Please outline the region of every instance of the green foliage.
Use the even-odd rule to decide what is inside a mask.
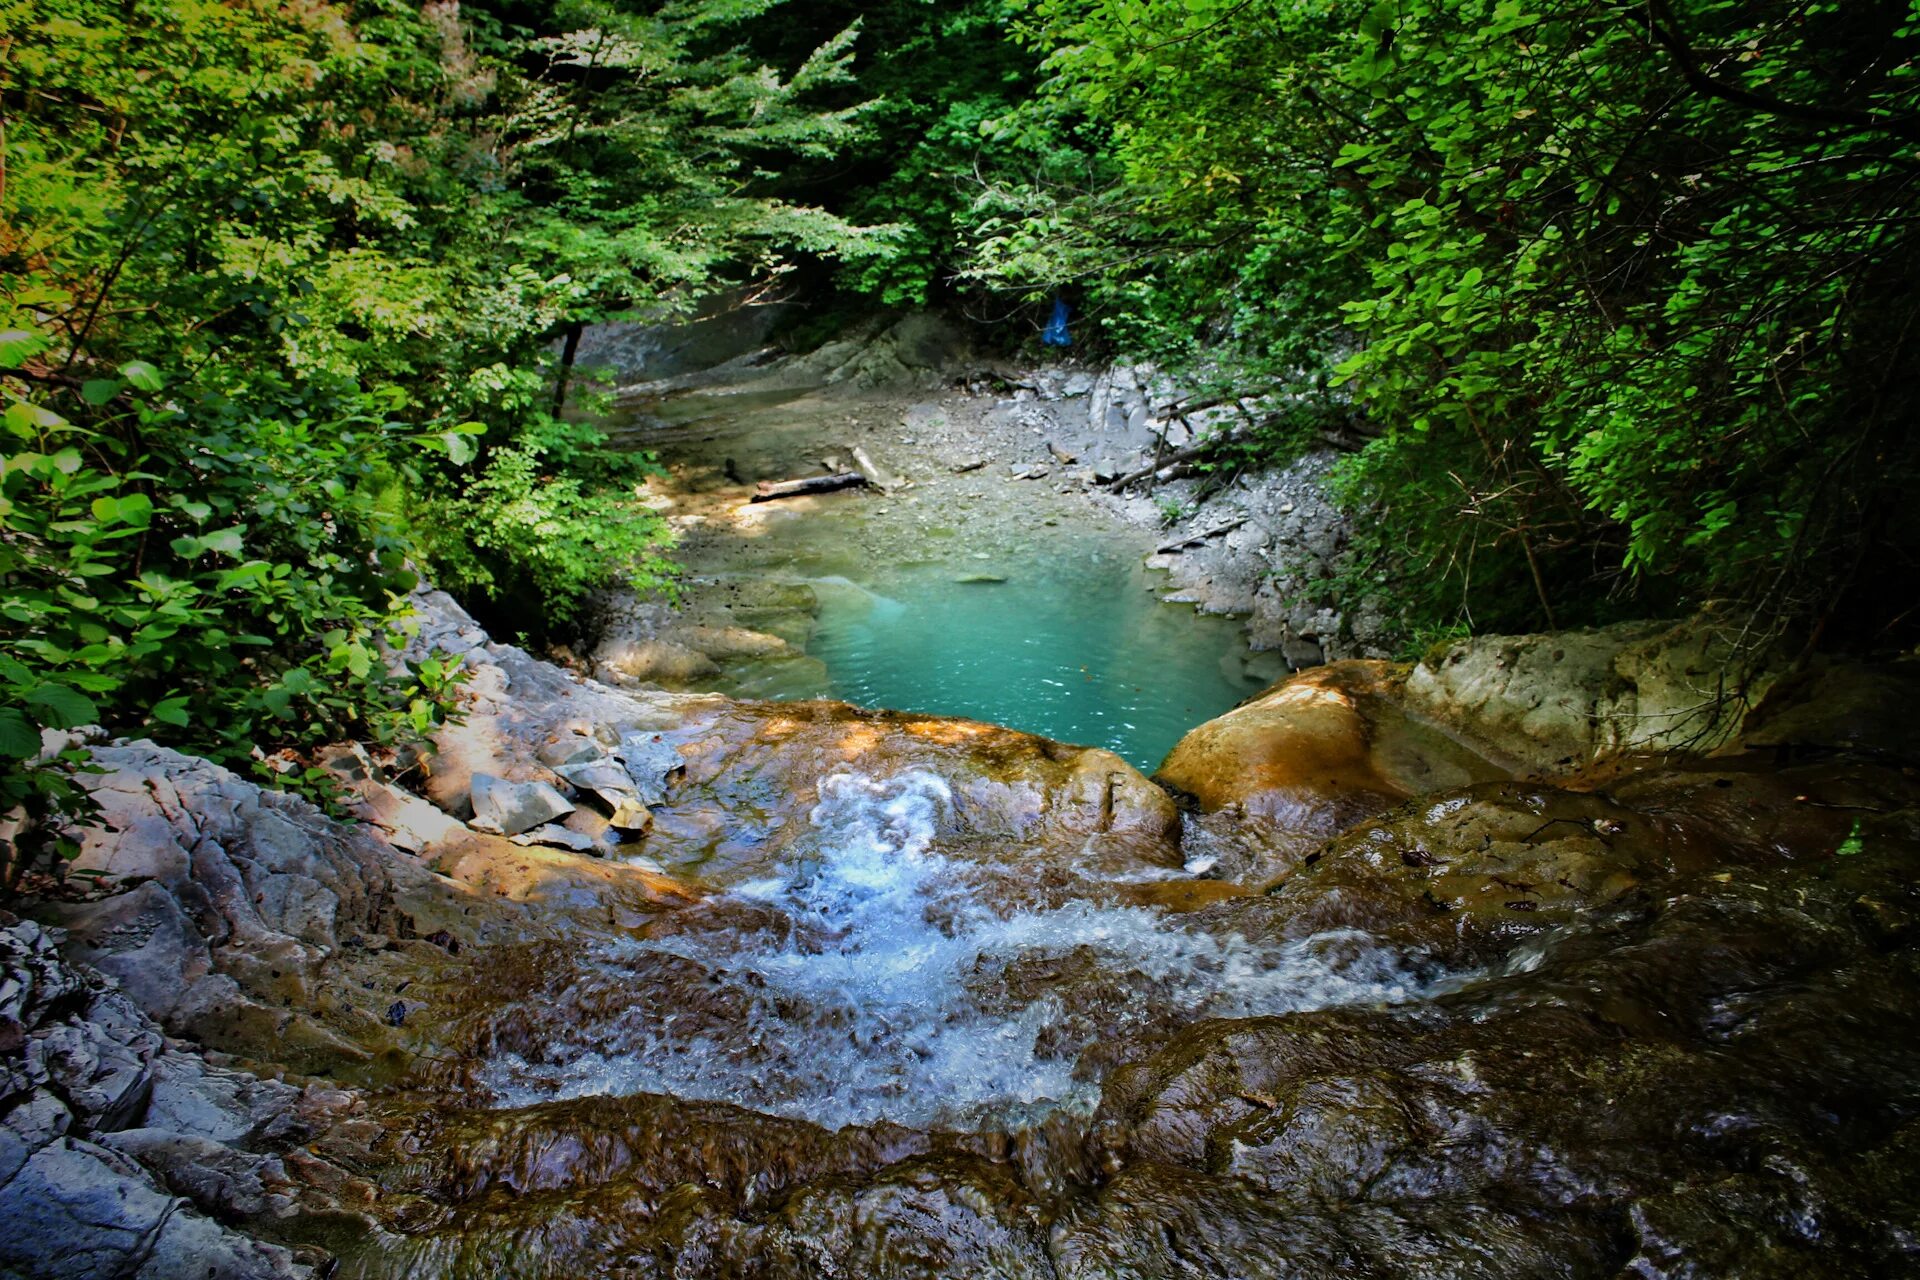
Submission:
[[[673,566],[663,553],[671,539],[663,521],[653,510],[632,501],[609,502],[579,476],[554,473],[545,466],[553,451],[534,441],[522,446],[497,450],[466,489],[436,514],[453,528],[468,529],[474,554],[463,556],[458,548],[443,557],[444,577],[451,587],[522,599],[541,598],[551,618],[572,618],[590,592],[604,583],[607,563],[623,564],[625,581],[636,590],[671,593]]]
[[[92,428],[78,426],[35,400],[9,397],[0,467],[0,634],[7,641],[0,668],[12,704],[0,709],[0,755],[17,762],[37,754],[39,729],[67,729],[102,722],[136,725],[155,737],[243,766],[258,753],[355,737],[386,743],[422,735],[448,714],[453,671],[439,658],[411,667],[392,656],[405,598],[418,579],[406,565],[406,531],[375,499],[396,458],[440,446],[376,416],[315,420],[313,407],[339,408],[338,398],[289,395],[272,405],[260,387],[248,408],[219,397],[187,408],[138,389],[147,371],[129,363],[124,390],[79,396],[99,401]]]
[[[1862,571],[1859,547],[1876,540],[1910,574],[1920,540],[1906,495],[1920,472],[1910,431],[1918,309],[1914,233],[1920,19],[1901,4],[1657,2],[1630,11],[1585,0],[1335,0],[1327,4],[1031,0],[1027,36],[1047,54],[1054,96],[1110,129],[1119,176],[1110,188],[1055,201],[1053,223],[1008,224],[981,244],[977,273],[1026,292],[1089,279],[1122,343],[1266,401],[1298,424],[1365,448],[1343,465],[1342,493],[1375,516],[1362,524],[1362,575],[1390,593],[1414,630],[1464,619],[1495,628],[1595,620],[1724,595],[1745,599],[1768,623],[1842,615],[1848,625],[1884,626],[1897,614]],[[1053,193],[1034,185],[1027,208],[1038,213]]]
[[[639,306],[663,315],[729,279],[778,272],[788,252],[850,257],[886,251],[888,235],[753,190],[770,158],[829,155],[858,130],[862,103],[809,104],[846,82],[853,32],[841,32],[779,73],[734,48],[741,25],[766,14],[772,0],[576,3],[540,13],[536,30],[507,26],[484,6],[273,4],[260,0],[0,0],[0,111],[6,155],[0,183],[0,405],[0,811],[72,808],[78,757],[37,762],[40,731],[95,722],[241,763],[349,737],[388,743],[421,736],[452,712],[462,671],[443,657],[400,660],[418,570],[567,617],[590,590],[616,582],[665,587],[664,526],[634,493],[647,461],[615,452],[597,427],[560,415],[554,340],[590,321]],[[311,771],[274,767],[273,777],[311,788]]]
[[[1038,57],[1012,39],[1010,0],[804,0],[796,0],[750,34],[751,49],[782,63],[792,60],[856,22],[861,39],[840,100],[859,107],[862,131],[827,162],[790,161],[765,175],[772,189],[817,202],[854,222],[888,228],[879,252],[841,256],[837,302],[848,309],[974,301],[955,295],[969,246],[991,209],[982,199],[995,190],[1043,175],[1053,182],[1078,183],[1100,162],[1098,146],[1036,98]]]

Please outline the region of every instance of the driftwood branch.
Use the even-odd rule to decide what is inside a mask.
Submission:
[[[1161,471],[1197,460],[1229,439],[1231,435],[1223,435],[1155,458],[1150,464],[1106,482],[1107,487],[1121,489],[1150,478]]]
[[[856,444],[851,446],[849,451],[854,465],[867,484],[884,494],[899,485],[899,480],[881,469],[861,446]]]
[[[751,504],[866,486],[870,483],[867,477],[857,472],[842,472],[833,474],[774,482],[761,482],[756,487],[756,492],[750,499]]]
[[[1241,517],[1196,534],[1162,544],[1156,548],[1156,553],[1163,554],[1173,552],[1202,543],[1216,536],[1232,531],[1247,523],[1247,517]]]

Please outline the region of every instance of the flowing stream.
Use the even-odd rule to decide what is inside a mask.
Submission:
[[[769,874],[745,873],[708,904],[681,912],[664,935],[605,944],[592,955],[593,978],[624,992],[610,1021],[573,1027],[569,1043],[544,1045],[541,1063],[510,1054],[495,1061],[485,1080],[508,1105],[559,1097],[649,1092],[736,1104],[833,1127],[886,1120],[914,1126],[962,1127],[1091,1107],[1099,1083],[1075,1064],[1093,1042],[1147,1028],[1175,1009],[1182,1020],[1260,1015],[1337,1005],[1395,1003],[1428,993],[1432,984],[1356,931],[1335,931],[1281,944],[1205,932],[1157,909],[1075,900],[1051,909],[1017,905],[1020,868],[986,866],[943,855],[941,836],[953,799],[947,783],[931,771],[913,770],[883,779],[845,770],[821,779],[808,833]]]

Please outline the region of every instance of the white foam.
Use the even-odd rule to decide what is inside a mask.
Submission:
[[[598,959],[616,974],[647,958],[675,957],[695,963],[747,1011],[738,1019],[689,1018],[677,993],[639,983],[617,1026],[578,1028],[578,1041],[546,1046],[539,1064],[504,1055],[489,1066],[485,1079],[507,1104],[558,1096],[651,1092],[732,1103],[832,1126],[888,1120],[915,1125],[977,1125],[1003,1111],[1090,1107],[1098,1082],[1075,1078],[1074,1061],[1087,1036],[1054,1035],[1086,999],[1108,1000],[1099,1034],[1114,1034],[1172,1008],[1193,1018],[1266,1014],[1334,1005],[1399,1002],[1427,991],[1399,960],[1352,932],[1328,933],[1281,945],[1210,934],[1160,910],[1075,902],[1058,909],[997,914],[977,900],[978,869],[941,856],[936,837],[952,800],[949,786],[932,772],[912,771],[881,779],[846,771],[821,780],[811,839],[777,874],[732,887],[734,899],[772,909],[793,927],[686,933],[605,950]],[[1066,959],[1083,951],[1098,965],[1088,985],[1019,1003],[999,979],[1020,962]]]

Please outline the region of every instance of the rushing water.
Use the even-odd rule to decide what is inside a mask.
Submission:
[[[1075,1064],[1086,1047],[1176,1010],[1182,1020],[1411,999],[1425,991],[1419,979],[1361,934],[1339,931],[1289,943],[1255,943],[1237,934],[1214,936],[1159,910],[1075,902],[1052,910],[1003,905],[1020,867],[986,868],[942,855],[939,838],[951,793],[940,777],[917,769],[887,779],[840,771],[822,780],[809,834],[772,873],[745,879],[676,923],[672,934],[606,947],[593,959],[614,1011],[601,1025],[574,1027],[571,1040],[545,1046],[540,1063],[507,1054],[493,1064],[487,1081],[507,1104],[557,1097],[648,1092],[728,1102],[835,1127],[876,1121],[963,1126],[1092,1105],[1099,1082]]]

